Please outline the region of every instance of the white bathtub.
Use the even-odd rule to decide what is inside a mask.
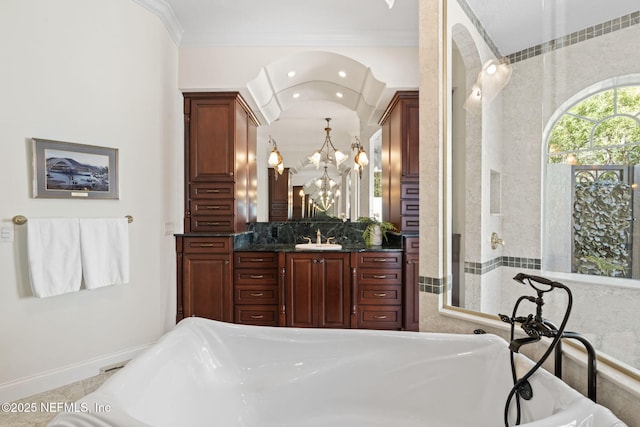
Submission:
[[[505,401],[512,384],[507,342],[493,335],[464,335],[377,331],[276,328],[236,325],[189,317],[182,321],[153,347],[115,374],[96,391],[77,402],[72,412],[59,414],[49,426],[134,426],[311,427],[379,427],[447,426],[502,427]],[[545,371],[540,370],[531,380],[535,398],[523,402],[522,426],[548,426],[600,427],[625,426],[608,409],[593,403]]]

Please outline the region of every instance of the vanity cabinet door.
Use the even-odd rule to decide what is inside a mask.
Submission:
[[[404,313],[403,326],[405,330],[415,331],[419,330],[419,237],[404,237],[404,276],[403,280],[405,293],[404,294],[403,309]]]
[[[344,253],[334,253],[330,254],[307,252],[307,253],[286,254],[285,281],[285,295],[286,325],[294,327],[311,327],[350,328],[349,308],[350,304],[349,255]]]
[[[232,322],[233,316],[232,259],[230,249],[232,245],[231,238],[203,236],[191,237],[177,236],[176,241],[177,263],[177,310],[176,321],[180,321],[185,317],[197,316],[221,321]]]
[[[194,254],[185,254],[183,264],[183,297],[184,317],[197,316],[227,322],[233,322],[233,309],[230,256],[226,254],[209,254],[198,253]]]

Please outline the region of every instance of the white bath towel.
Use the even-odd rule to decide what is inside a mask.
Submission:
[[[80,218],[80,246],[84,281],[86,289],[93,289],[105,286],[129,283],[129,247],[128,220],[124,218]]]
[[[59,217],[49,219],[29,219],[27,223],[27,244],[29,272],[32,291],[34,296],[42,298],[78,291],[81,287],[82,269],[80,250],[79,223],[77,218],[64,219]]]

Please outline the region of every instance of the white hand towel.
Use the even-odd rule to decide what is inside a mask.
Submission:
[[[81,286],[82,270],[80,251],[79,223],[77,218],[65,219],[57,218],[49,219],[29,219],[27,223],[27,244],[29,271],[32,291],[34,296],[41,298],[79,291]]]
[[[105,286],[129,283],[129,251],[128,220],[124,218],[80,218],[80,243],[84,281],[86,289],[93,289]]]

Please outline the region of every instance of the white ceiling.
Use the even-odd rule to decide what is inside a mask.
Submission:
[[[385,0],[134,0],[158,14],[180,46],[320,46],[381,47],[418,45],[418,0],[395,0],[391,9]],[[351,77],[358,75],[349,83],[336,81],[335,70],[327,66],[323,77],[319,71],[320,64],[304,68],[305,61],[265,64],[263,74],[247,85],[267,123],[261,126],[261,135],[272,134],[285,157],[285,166],[295,168],[300,166],[313,149],[319,148],[324,140],[325,117],[332,117],[332,135],[339,148],[348,147],[359,130],[361,120],[370,122],[371,109],[383,110],[389,94],[382,95],[375,81],[367,81],[366,70],[359,64],[347,69]],[[502,54],[506,55],[564,35],[638,10],[638,0],[466,0]],[[299,88],[307,89],[307,101],[296,103],[295,109],[287,108],[287,100]],[[297,69],[296,81],[276,78],[288,69]],[[347,89],[343,100],[336,100],[335,93],[338,87]],[[279,81],[270,88],[263,82]],[[348,58],[342,62],[347,66]]]

